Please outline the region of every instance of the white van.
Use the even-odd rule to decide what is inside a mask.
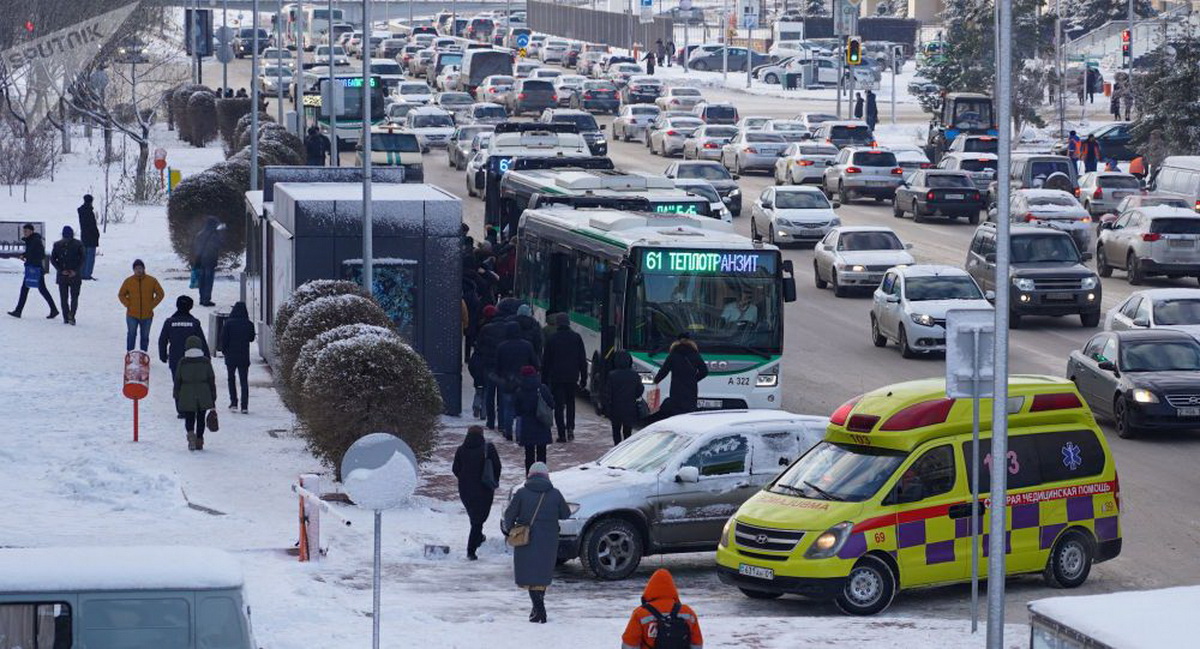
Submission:
[[[0,549],[0,646],[55,649],[256,649],[250,622],[250,610],[243,597],[243,577],[238,560],[222,550],[195,547],[62,547],[27,549]]]
[[[1153,190],[1157,192],[1168,192],[1180,194],[1186,196],[1190,203],[1196,210],[1200,211],[1200,156],[1171,156],[1166,158],[1154,181]]]

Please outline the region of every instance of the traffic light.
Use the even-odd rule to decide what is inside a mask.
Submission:
[[[847,41],[845,56],[847,65],[860,65],[862,62],[862,38],[859,36],[850,36]]]
[[[1121,31],[1122,57],[1124,64],[1128,65],[1131,61],[1132,57],[1131,46],[1131,32],[1128,28]]]

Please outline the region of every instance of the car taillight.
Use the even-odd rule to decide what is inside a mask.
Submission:
[[[1099,199],[1103,198],[1103,192],[1102,188],[1098,187],[1094,191],[1092,195],[1092,199]]]
[[[593,93],[589,92],[585,92],[584,94],[583,92],[583,98],[588,99],[594,98],[593,97]]]
[[[495,93],[499,91],[495,88],[490,88],[489,87],[488,92],[493,93]]]
[[[858,396],[844,403],[833,412],[830,417],[830,423],[834,425],[841,426],[845,424],[851,411],[857,404],[862,396]]]
[[[1081,196],[1081,189],[1076,187],[1073,191],[1073,193],[1077,198]]]
[[[928,191],[926,195],[926,199],[930,201],[935,200],[935,195],[934,191],[930,190],[931,191]]]
[[[744,150],[745,153],[755,154],[758,151],[753,147],[745,147]]]
[[[676,131],[672,130],[667,130],[669,131],[666,131],[665,135],[670,136],[677,136],[681,134]]]
[[[902,431],[920,428],[945,422],[956,400],[948,398],[942,398],[916,404],[903,409],[891,416],[879,430],[883,431]]]
[[[801,160],[796,163],[800,166],[813,166],[814,162],[810,160]]]
[[[1120,510],[1120,485],[1119,474],[1114,469],[1114,497],[1118,511]]]
[[[980,192],[974,192],[973,195],[973,200],[982,200],[982,197]]]
[[[1142,240],[1146,242],[1153,242],[1158,241],[1162,238],[1160,233],[1144,233],[1142,236]]]
[[[1196,200],[1194,207],[1194,210],[1200,212],[1200,200]]]
[[[711,142],[707,142],[702,146],[706,149],[714,149],[718,148],[718,144]]]
[[[919,163],[919,167],[922,169],[927,169],[932,168],[932,164],[930,163],[926,163],[922,162],[924,163]]]
[[[1068,392],[1066,393],[1059,393],[1035,395],[1030,406],[1029,412],[1041,412],[1051,410],[1074,409],[1083,407],[1078,395]]]
[[[522,100],[525,99],[526,99],[526,93],[522,92],[520,93],[518,93],[517,98]]]
[[[900,167],[896,167],[891,170],[891,174],[894,175],[903,175],[904,171],[904,169]]]
[[[845,168],[845,173],[854,174],[861,173],[862,171],[859,167],[850,166]]]

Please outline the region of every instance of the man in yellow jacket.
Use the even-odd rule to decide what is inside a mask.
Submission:
[[[126,308],[127,336],[127,351],[132,351],[140,328],[139,346],[142,352],[147,351],[154,309],[164,299],[165,294],[158,280],[152,276],[146,274],[144,262],[138,259],[133,262],[133,275],[125,279],[120,288],[118,298]]]

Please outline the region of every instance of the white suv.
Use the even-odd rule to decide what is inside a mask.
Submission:
[[[851,197],[871,197],[878,201],[894,198],[896,189],[904,181],[904,169],[898,165],[895,154],[888,150],[876,147],[867,148],[847,147],[840,150],[832,165],[825,169],[822,179],[822,188],[831,199],[836,194],[843,204],[849,204]]]
[[[1128,211],[1114,222],[1102,224],[1096,254],[1097,272],[1102,278],[1111,276],[1113,268],[1125,268],[1130,285],[1140,285],[1149,275],[1165,275],[1169,277],[1189,276],[1200,277],[1200,215],[1191,209],[1162,206],[1154,206]]]

